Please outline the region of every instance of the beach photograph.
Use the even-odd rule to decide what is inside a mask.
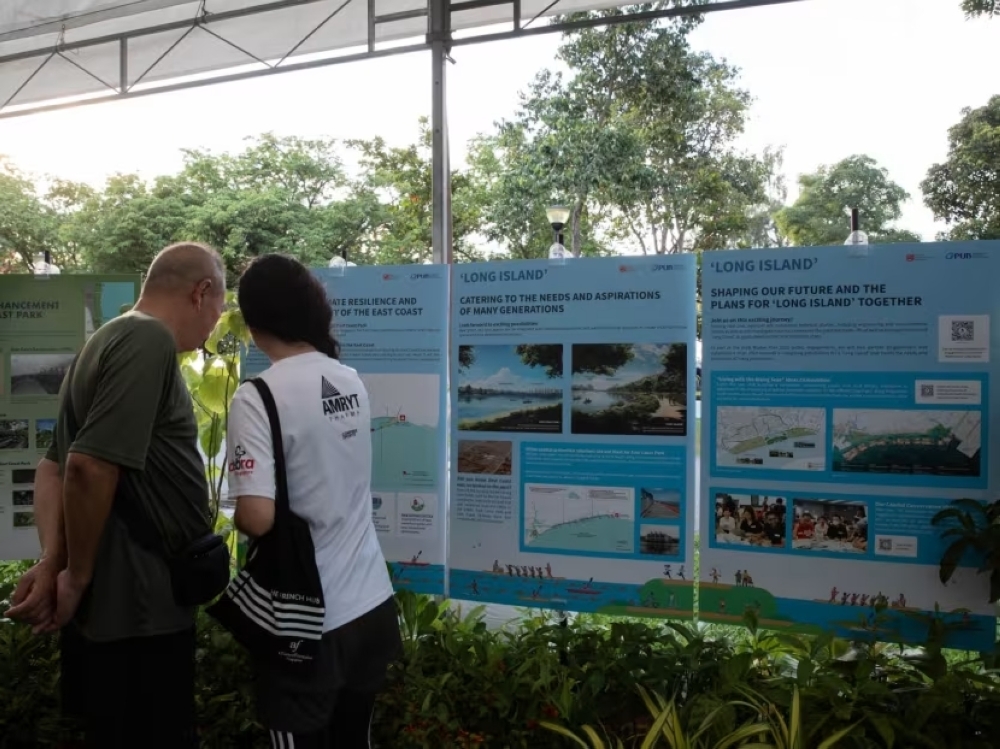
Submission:
[[[65,375],[75,356],[73,353],[11,354],[11,396],[57,396]]]
[[[507,345],[459,346],[457,415],[458,430],[506,432],[561,433],[563,425],[563,346],[556,344],[526,344],[514,346]]]
[[[38,419],[35,423],[35,440],[36,448],[41,449],[47,449],[52,445],[54,438],[56,423],[56,419]]]
[[[512,471],[512,442],[500,440],[459,440],[458,457],[458,472],[468,474],[482,474],[510,476]]]
[[[573,434],[685,436],[687,427],[687,345],[683,343],[669,344],[573,344],[571,353],[572,379],[571,430]]]
[[[661,519],[678,519],[681,514],[680,504],[681,500],[680,492],[673,490],[664,490],[652,488],[639,488],[641,507],[640,515],[642,518]]]
[[[0,420],[0,450],[26,450],[29,446],[29,422],[26,420]]]

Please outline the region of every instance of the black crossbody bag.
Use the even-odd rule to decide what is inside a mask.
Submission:
[[[209,532],[189,543],[177,553],[172,553],[165,543],[162,533],[140,500],[128,491],[125,479],[127,469],[121,467],[111,511],[123,522],[131,539],[143,549],[165,561],[169,569],[174,602],[180,607],[189,608],[209,603],[224,591],[230,579],[230,553],[224,538],[213,532]],[[77,436],[79,429],[71,394],[73,374],[77,363],[75,358],[66,376],[65,406],[63,410],[66,419],[71,445]]]
[[[246,564],[219,599],[206,610],[245,647],[254,658],[267,664],[281,674],[294,677],[311,675],[317,668],[324,629],[325,607],[321,578],[316,564],[315,549],[308,522],[291,511],[280,421],[273,395],[262,378],[248,380],[258,391],[269,418],[275,467],[275,515],[273,527],[268,533],[252,541],[248,551]]]

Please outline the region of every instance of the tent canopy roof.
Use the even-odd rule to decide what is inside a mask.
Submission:
[[[439,0],[0,0],[0,117],[25,113],[81,97],[112,98],[193,85],[192,76],[218,81],[427,48],[431,5]],[[511,25],[510,35],[546,30],[545,17],[627,5],[614,0],[441,0],[443,12],[450,17],[450,31],[468,31],[505,23]],[[686,0],[704,11],[785,3],[799,0]],[[677,12],[661,9],[644,16]]]
[[[354,52],[364,55],[383,43],[409,39],[422,44],[428,29],[428,0],[3,0],[0,4],[0,105],[17,106],[89,94],[118,93],[143,85],[252,65],[263,70],[282,60],[285,65],[325,53]],[[455,31],[513,21],[513,3],[508,0],[497,4],[465,3],[473,8],[453,12],[452,27]],[[526,21],[538,16],[592,9],[613,4],[602,0],[520,0],[521,17]]]

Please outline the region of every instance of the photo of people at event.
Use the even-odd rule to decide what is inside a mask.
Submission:
[[[715,539],[718,544],[730,544],[777,548],[785,547],[787,538],[786,519],[787,507],[784,498],[755,495],[720,493],[716,493],[716,528]]]
[[[797,550],[863,554],[868,550],[868,525],[867,506],[861,502],[846,500],[829,500],[794,498],[792,502],[793,510],[792,547]]]

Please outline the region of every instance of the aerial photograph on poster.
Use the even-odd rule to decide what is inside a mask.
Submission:
[[[719,406],[716,411],[715,463],[717,467],[761,470],[814,471],[826,471],[826,410],[822,408]]]
[[[979,477],[982,427],[982,412],[966,410],[865,410],[833,409],[833,468],[834,472],[853,473],[912,474]]]
[[[562,431],[563,377],[563,346],[558,344],[526,344],[522,345],[463,345],[459,347],[458,388],[456,405],[458,429],[468,431],[558,433]]]
[[[572,434],[685,436],[687,432],[687,345],[683,343],[668,344],[573,344],[571,354],[572,380]]]
[[[458,472],[468,474],[485,474],[509,476],[512,472],[512,453],[513,443],[509,441],[497,440],[471,440],[463,439],[458,442]]]

